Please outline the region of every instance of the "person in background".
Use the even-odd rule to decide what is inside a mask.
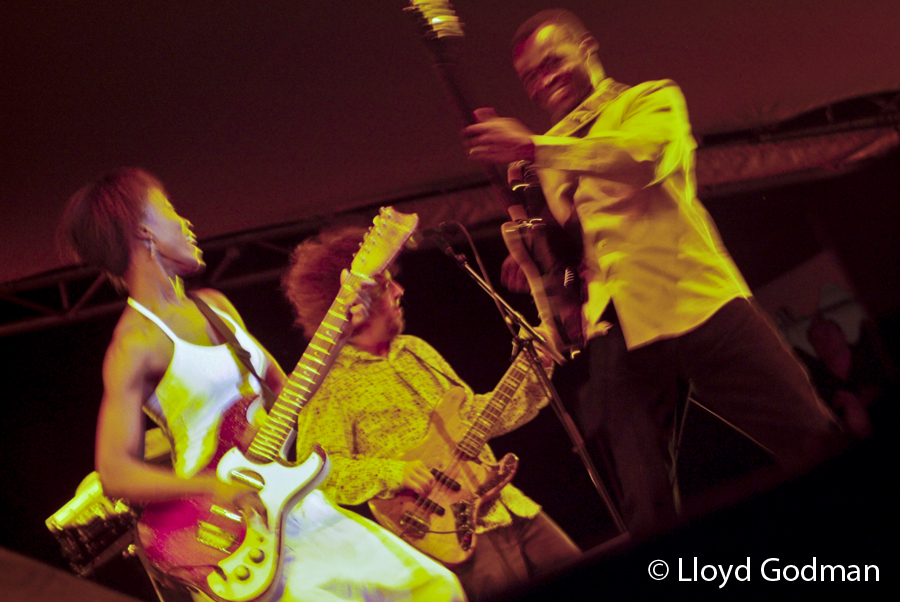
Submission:
[[[805,357],[813,381],[822,399],[831,406],[849,433],[859,439],[867,438],[873,430],[870,410],[881,397],[893,379],[893,367],[886,353],[882,350],[873,323],[864,320],[860,327],[860,340],[854,345],[850,344],[844,331],[838,323],[820,313],[815,313],[807,329],[807,338],[817,357]]]

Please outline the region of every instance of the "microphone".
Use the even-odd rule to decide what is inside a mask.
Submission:
[[[440,222],[437,227],[424,229],[413,233],[406,243],[406,248],[412,250],[416,250],[422,247],[425,242],[431,240],[446,254],[455,258],[456,255],[445,236],[452,236],[460,232],[460,227],[458,223],[454,222]]]

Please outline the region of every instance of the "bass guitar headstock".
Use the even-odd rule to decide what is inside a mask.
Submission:
[[[455,13],[451,3],[444,1],[422,0],[410,0],[410,6],[403,9],[414,17],[420,26],[423,38],[431,48],[437,63],[454,62],[460,46],[458,41],[464,39],[463,24]]]

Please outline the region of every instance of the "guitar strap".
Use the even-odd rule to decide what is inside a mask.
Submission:
[[[617,82],[608,77],[602,84],[601,88],[578,106],[559,122],[546,132],[546,136],[583,138],[587,134],[590,127],[606,106],[630,87]]]
[[[277,398],[264,379],[258,375],[252,363],[250,353],[241,346],[234,334],[227,326],[219,315],[204,301],[198,296],[191,293],[187,293],[198,308],[230,346],[236,357],[240,362],[257,380],[262,390],[263,404],[267,412],[271,409]]]

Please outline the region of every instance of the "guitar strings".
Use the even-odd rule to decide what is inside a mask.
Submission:
[[[446,478],[459,483],[460,468],[468,461],[477,461],[490,434],[483,424],[483,419],[487,418],[488,426],[496,422],[523,381],[528,369],[521,364],[528,364],[523,359],[525,354],[519,354],[484,408],[455,447],[450,462],[443,470],[436,469],[444,478],[435,475],[435,484],[425,496],[416,496],[416,500],[412,504],[413,510],[407,512],[420,523],[428,524],[435,505],[440,506],[446,512],[453,512],[452,508],[448,507],[454,493],[450,485],[446,484]],[[482,439],[476,455],[467,454],[461,447],[473,436]],[[464,529],[445,532],[439,532],[428,529],[428,533],[458,533]],[[475,491],[475,499],[482,497],[486,492]],[[511,379],[515,382],[515,386],[510,386],[505,382]],[[480,488],[484,487],[485,483],[480,483]]]

